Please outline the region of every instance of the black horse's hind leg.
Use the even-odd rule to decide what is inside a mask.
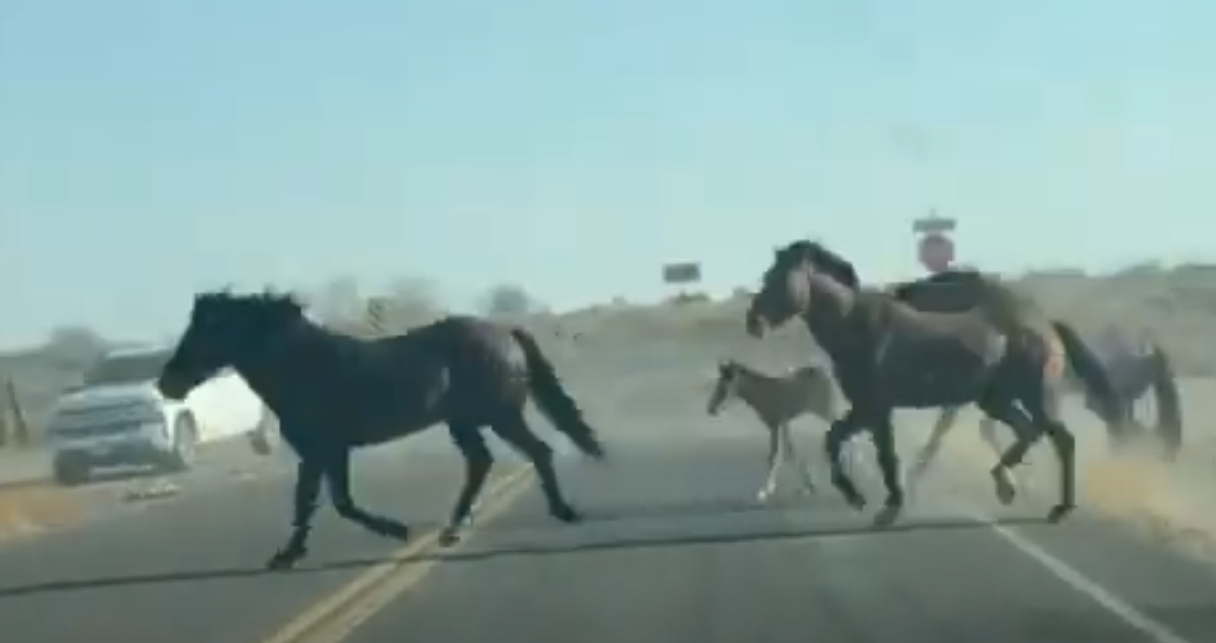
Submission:
[[[884,509],[877,515],[874,522],[875,526],[886,526],[891,524],[899,517],[905,502],[904,491],[900,473],[900,464],[895,443],[894,428],[891,421],[891,412],[888,411],[881,416],[872,419],[872,433],[877,455],[877,460],[887,493]]]
[[[995,487],[995,493],[1002,504],[1010,505],[1016,497],[1017,490],[1011,470],[1022,463],[1026,455],[1042,436],[1043,432],[1028,414],[1013,401],[1005,397],[991,395],[977,403],[979,408],[990,417],[1009,426],[1015,434],[1015,442],[1001,452],[997,462],[990,471]]]
[[[465,459],[466,469],[465,480],[452,511],[448,523],[441,532],[439,541],[441,545],[450,546],[459,541],[461,531],[470,521],[472,508],[480,494],[494,464],[494,458],[485,441],[478,424],[462,422],[450,422],[449,431],[453,441]]]
[[[404,541],[409,538],[410,532],[406,525],[393,519],[368,512],[355,503],[350,488],[350,451],[346,450],[340,455],[334,455],[327,461],[325,473],[331,502],[336,512],[342,517],[361,526],[375,534]]]
[[[1052,444],[1059,462],[1060,488],[1060,498],[1058,504],[1049,511],[1048,520],[1054,523],[1060,521],[1076,508],[1075,486],[1076,482],[1075,437],[1059,418],[1055,395],[1055,391],[1046,391],[1040,399],[1025,401],[1026,408],[1036,426],[1041,427]]]
[[[855,405],[840,418],[832,423],[825,435],[824,442],[824,447],[831,471],[831,482],[853,508],[859,510],[865,507],[866,501],[845,469],[843,461],[843,452],[844,446],[862,427]]]
[[[322,463],[318,460],[302,457],[298,464],[294,489],[293,522],[293,530],[286,544],[274,554],[267,563],[269,569],[286,569],[291,567],[307,555],[307,542],[312,520],[316,510],[324,471]]]
[[[580,515],[566,500],[559,484],[553,463],[553,453],[551,447],[533,432],[520,412],[512,412],[491,425],[493,429],[501,438],[528,458],[534,465],[541,488],[546,498],[550,514],[560,521],[569,523],[580,521]]]
[[[1004,449],[996,434],[996,420],[990,417],[983,417],[979,423],[979,431],[981,438],[985,443],[998,457],[1003,454]]]
[[[954,426],[961,407],[956,405],[942,409],[931,433],[930,437],[917,455],[914,463],[908,475],[909,483],[914,485],[923,477],[937,457],[946,437]]]

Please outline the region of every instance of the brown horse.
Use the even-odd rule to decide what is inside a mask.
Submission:
[[[1018,438],[991,471],[998,497],[1007,504],[1017,495],[1009,472],[1041,436],[1048,435],[1060,463],[1060,499],[1047,516],[1054,522],[1063,518],[1075,508],[1075,438],[1058,417],[1056,400],[1062,378],[1053,343],[1058,336],[1074,369],[1093,375],[1096,361],[1065,325],[1052,322],[1046,332],[1023,320],[1012,295],[993,289],[985,294],[990,298],[964,312],[929,312],[914,308],[889,294],[869,289],[851,289],[815,262],[814,243],[802,241],[778,249],[746,314],[748,333],[761,338],[766,330],[800,316],[815,339],[831,358],[838,383],[852,408],[832,425],[824,441],[835,485],[849,503],[861,509],[866,501],[841,465],[842,445],[861,429],[869,427],[878,452],[878,462],[887,491],[886,506],[875,521],[885,525],[897,518],[905,502],[891,416],[896,408],[925,408],[977,404],[983,412],[1013,428]],[[847,266],[856,285],[856,272]]]
[[[563,522],[577,522],[581,517],[565,498],[554,471],[552,449],[529,428],[523,410],[529,398],[581,452],[598,459],[605,458],[605,449],[531,334],[524,329],[469,316],[451,316],[395,336],[363,340],[331,331],[308,320],[301,303],[289,296],[273,294],[238,295],[214,291],[196,296],[188,327],[158,380],[158,388],[168,399],[179,399],[226,367],[236,370],[278,417],[281,435],[299,457],[295,484],[293,529],[286,543],[268,562],[269,568],[289,568],[304,557],[322,482],[328,483],[329,499],[339,515],[379,535],[405,540],[410,531],[402,522],[368,511],[354,502],[349,484],[351,450],[389,442],[443,423],[466,463],[465,481],[440,540],[447,545],[456,542],[493,466],[493,456],[482,434],[485,426],[532,461],[552,516]]]
[[[811,415],[829,424],[837,419],[837,406],[835,386],[829,374],[817,366],[802,367],[784,376],[776,376],[763,373],[735,360],[724,360],[719,364],[717,378],[708,403],[707,412],[715,417],[729,400],[738,398],[754,411],[768,431],[769,440],[767,477],[757,493],[758,500],[765,502],[775,493],[782,462],[797,467],[806,493],[814,490],[814,483],[807,463],[799,458],[790,435],[789,424],[794,420],[805,415]]]
[[[973,269],[952,269],[911,281],[894,284],[887,289],[887,293],[917,309],[938,312],[963,312],[980,305],[1004,327],[1027,327],[1046,338],[1049,358],[1047,370],[1053,381],[1063,378],[1062,386],[1066,389],[1078,381],[1084,387],[1089,409],[1104,421],[1112,445],[1118,448],[1130,443],[1132,425],[1127,420],[1131,399],[1117,388],[1114,373],[1108,374],[1100,354],[1092,353],[1068,325],[1048,318],[1035,302],[1018,294],[994,275],[987,275]],[[798,242],[799,251],[822,271],[855,290],[861,286],[853,264],[817,242]],[[938,452],[960,409],[954,406],[943,409],[929,439],[918,455],[907,478],[913,483],[926,471]],[[980,422],[981,436],[999,456],[1005,451],[996,438],[995,421],[986,415]],[[1076,378],[1063,376],[1070,366]],[[1167,413],[1168,405],[1163,405],[1162,414]]]

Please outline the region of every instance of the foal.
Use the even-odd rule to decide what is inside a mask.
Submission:
[[[753,410],[767,429],[769,436],[768,471],[765,481],[757,492],[757,498],[762,502],[767,501],[775,492],[782,463],[794,465],[798,470],[806,494],[815,491],[808,464],[799,458],[789,432],[789,423],[804,415],[811,415],[829,424],[836,420],[837,407],[833,380],[822,368],[811,366],[800,368],[784,376],[767,375],[734,360],[724,360],[719,364],[717,379],[709,400],[707,412],[715,417],[729,400],[737,397]]]

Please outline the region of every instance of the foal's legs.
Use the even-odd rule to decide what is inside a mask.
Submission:
[[[479,425],[471,422],[454,422],[449,422],[449,433],[466,462],[465,480],[451,513],[448,524],[441,531],[439,541],[441,545],[448,546],[458,542],[461,529],[469,522],[472,508],[481,491],[494,463],[493,455],[486,444]]]
[[[409,538],[409,528],[404,524],[396,520],[369,512],[355,504],[350,487],[350,451],[348,450],[339,455],[335,455],[327,461],[326,472],[330,500],[336,512],[342,517],[361,526],[375,534],[404,541]]]
[[[840,418],[833,422],[825,435],[824,442],[824,448],[829,462],[832,484],[852,507],[859,510],[865,507],[866,501],[847,471],[843,461],[843,451],[845,445],[863,426],[855,405]]]
[[[767,501],[775,491],[781,462],[783,449],[788,447],[779,435],[781,429],[779,424],[766,422],[769,438],[769,446],[767,459],[768,469],[765,480],[757,492],[757,500],[761,502]]]
[[[788,421],[781,424],[779,428],[781,436],[782,446],[782,451],[785,457],[785,462],[794,466],[798,470],[803,486],[803,493],[812,493],[814,490],[814,482],[812,478],[808,462],[803,461],[799,456],[794,446],[790,431],[789,423]]]
[[[505,441],[528,458],[534,465],[542,491],[545,496],[551,516],[562,522],[571,523],[580,521],[580,515],[566,500],[559,484],[553,462],[553,453],[551,447],[533,432],[524,418],[521,409],[506,414],[491,425],[492,429]]]
[[[293,515],[293,529],[287,541],[269,560],[266,565],[270,569],[288,569],[307,555],[307,541],[317,506],[324,470],[321,460],[301,456],[297,468],[294,490]]]

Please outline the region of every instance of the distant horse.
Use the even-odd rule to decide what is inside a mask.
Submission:
[[[1177,459],[1183,444],[1183,423],[1180,393],[1171,359],[1165,348],[1153,338],[1146,334],[1134,339],[1125,337],[1124,333],[1112,326],[1100,335],[1096,345],[1098,357],[1103,363],[1115,389],[1129,408],[1151,391],[1155,399],[1156,417],[1154,430],[1166,460],[1173,461]],[[1101,401],[1094,398],[1091,392],[1085,391],[1086,406],[1091,409],[1101,408]]]
[[[466,477],[440,542],[456,543],[494,463],[481,431],[486,426],[532,461],[552,516],[563,522],[577,522],[581,517],[563,496],[556,476],[550,447],[530,430],[523,409],[531,393],[543,413],[585,454],[603,460],[605,449],[528,331],[475,317],[451,316],[402,334],[378,339],[359,339],[326,329],[307,319],[302,304],[290,296],[268,293],[251,295],[211,292],[196,295],[187,329],[157,382],[158,388],[168,399],[179,399],[226,367],[234,368],[277,416],[283,439],[299,456],[295,486],[293,531],[286,543],[267,563],[273,569],[291,567],[307,555],[307,542],[322,482],[327,482],[330,500],[338,514],[379,535],[406,540],[410,530],[399,521],[371,513],[355,503],[350,490],[350,459],[353,448],[387,442],[421,431],[437,423],[446,423],[452,440],[466,461]]]
[[[1109,380],[1131,421],[1124,423],[1123,430],[1110,431],[1111,442],[1116,449],[1121,449],[1146,433],[1130,413],[1137,401],[1152,391],[1155,397],[1157,417],[1154,429],[1166,461],[1175,461],[1181,450],[1183,439],[1181,400],[1170,357],[1159,343],[1146,337],[1135,343],[1126,342],[1114,328],[1108,330],[1093,345],[1095,355],[1102,364]],[[932,431],[929,439],[918,454],[908,479],[915,480],[926,472],[938,454],[946,436],[955,424],[960,407],[943,409]],[[1003,452],[991,418],[985,417],[980,420],[980,436],[998,454]],[[1105,417],[1104,404],[1099,396],[1087,388],[1082,390],[1086,407],[1100,417]],[[1118,428],[1113,423],[1107,423],[1108,428]]]
[[[757,495],[758,501],[765,502],[775,493],[782,463],[794,465],[800,474],[805,492],[813,492],[814,485],[808,464],[798,456],[789,429],[790,422],[804,415],[811,415],[827,423],[835,421],[837,414],[835,386],[829,373],[820,367],[810,366],[800,368],[784,376],[775,376],[762,373],[735,360],[724,360],[718,365],[717,378],[708,403],[707,412],[715,417],[730,399],[738,398],[754,411],[768,431],[769,443],[767,476]]]
[[[832,482],[850,504],[860,509],[866,501],[842,466],[842,445],[863,428],[870,428],[887,493],[886,506],[875,520],[880,526],[896,520],[905,502],[891,418],[894,409],[954,406],[975,403],[985,413],[1013,428],[1018,438],[991,470],[998,498],[1004,503],[1012,502],[1017,493],[1009,472],[1041,436],[1048,436],[1060,462],[1060,498],[1047,517],[1056,523],[1075,508],[1075,438],[1058,416],[1056,400],[1063,379],[1065,360],[1094,386],[1104,390],[1110,416],[1118,415],[1118,404],[1098,362],[1070,328],[1058,322],[1038,323],[1009,290],[993,286],[974,289],[975,303],[964,312],[931,312],[914,307],[893,295],[859,287],[852,265],[835,255],[844,279],[851,273],[854,290],[817,262],[820,245],[802,240],[778,249],[746,314],[747,331],[756,338],[798,316],[831,359],[837,381],[852,408],[829,429],[824,443],[832,470]]]

